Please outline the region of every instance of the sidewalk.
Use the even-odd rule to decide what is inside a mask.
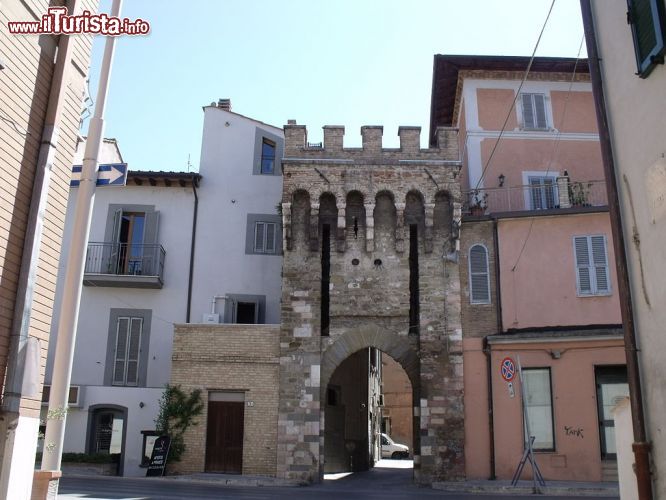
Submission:
[[[471,480],[470,481],[433,483],[432,488],[448,492],[471,493],[487,493],[521,495],[529,495],[534,493],[532,481],[519,481],[516,486],[511,486],[511,480]],[[539,487],[538,493],[555,496],[579,496],[602,497],[619,497],[619,487],[617,482],[585,482],[563,481],[546,481],[546,487]]]

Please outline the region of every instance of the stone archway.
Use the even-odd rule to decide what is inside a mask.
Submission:
[[[418,388],[420,383],[419,366],[419,360],[415,346],[416,339],[407,335],[402,335],[387,331],[376,325],[371,324],[350,329],[340,336],[336,336],[334,342],[322,353],[321,370],[321,386],[325,389],[335,369],[352,354],[362,349],[373,347],[389,355],[401,365],[407,374],[414,388]]]

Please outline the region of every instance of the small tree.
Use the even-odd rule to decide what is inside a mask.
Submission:
[[[188,394],[181,389],[179,385],[173,385],[167,384],[159,403],[159,413],[155,422],[157,431],[163,435],[169,435],[171,439],[170,449],[167,459],[173,462],[179,462],[185,449],[184,434],[190,426],[198,425],[193,419],[202,413],[204,406],[201,396],[201,390],[196,389]]]

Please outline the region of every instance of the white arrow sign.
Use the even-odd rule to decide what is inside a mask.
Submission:
[[[128,171],[126,163],[120,163],[118,164],[101,164],[100,163],[96,186],[125,186]],[[82,165],[74,165],[72,168],[72,175],[70,183],[71,188],[79,186],[81,177]]]

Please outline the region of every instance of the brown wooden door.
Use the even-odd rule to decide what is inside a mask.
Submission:
[[[209,401],[206,453],[206,472],[242,473],[242,468],[244,417],[244,402],[237,402]]]

